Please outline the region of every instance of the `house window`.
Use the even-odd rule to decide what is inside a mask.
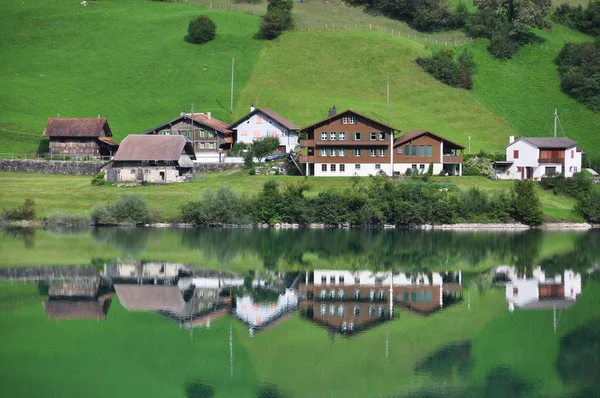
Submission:
[[[406,145],[404,148],[404,156],[410,156],[410,145]]]
[[[360,164],[355,164],[355,170],[360,170],[361,166]]]
[[[556,175],[556,167],[546,167],[545,170],[545,175],[548,176],[552,176]]]
[[[411,295],[411,300],[412,302],[416,302],[417,300],[416,292],[412,292]]]
[[[135,169],[131,169],[130,172],[130,174],[136,174],[136,170]]]
[[[381,165],[379,164],[375,164],[375,168],[376,170],[380,170],[381,169]]]
[[[331,164],[331,171],[334,172],[336,171],[336,164]]]
[[[404,292],[404,300],[405,302],[409,302],[409,292]]]
[[[419,156],[425,156],[425,147],[422,145],[420,145],[419,148]]]
[[[420,292],[419,293],[419,302],[422,302],[420,303],[424,302],[424,292],[422,291]]]
[[[204,130],[200,130],[199,133],[199,137],[205,137],[206,134]],[[247,131],[244,130],[242,133],[242,135],[246,135],[247,134],[243,134]]]
[[[377,155],[376,150],[377,149],[370,149],[370,156],[375,156]]]
[[[397,155],[398,154],[402,154],[402,147],[398,147],[396,150]]]
[[[325,304],[321,304],[320,309],[320,313],[322,316],[326,315],[326,306]]]
[[[346,138],[346,133],[344,132],[339,132],[338,135],[338,139],[341,140],[345,140]]]
[[[336,156],[336,154],[335,149],[330,149],[329,152],[329,156]]]
[[[518,289],[519,288],[515,287],[513,289],[513,296],[518,296]]]
[[[380,132],[379,135],[379,140],[385,140],[385,132]]]
[[[339,149],[338,152],[338,156],[346,156],[347,154],[346,149]]]
[[[354,149],[354,156],[360,157],[361,155],[361,149]]]
[[[344,284],[344,276],[340,276],[339,278],[339,282],[340,284]]]
[[[574,159],[575,151],[576,150],[571,150],[571,159]]]
[[[424,164],[420,164],[419,167],[419,169],[424,170],[425,169],[425,165]]]
[[[412,148],[412,156],[417,156],[418,145],[417,147],[417,145],[413,145]]]
[[[341,289],[339,290],[338,291],[338,297],[340,300],[343,299],[345,294],[343,290]]]
[[[330,135],[330,140],[336,140],[337,138],[337,133],[333,132],[331,132]]]
[[[339,171],[341,172],[345,172],[345,164],[340,164],[339,167]],[[343,281],[343,277],[340,277],[340,280]]]
[[[358,306],[354,306],[354,310],[353,311],[355,315],[360,315],[360,307]]]
[[[385,299],[385,295],[383,290],[380,290],[378,293],[378,298],[379,300],[383,300]]]
[[[261,135],[260,131],[256,130],[254,130],[253,133],[253,138],[260,138],[261,136]]]
[[[426,294],[426,302],[429,303],[432,301],[432,296],[431,291],[427,291]]]
[[[378,313],[379,317],[383,317],[384,315],[384,308],[380,306],[378,309]]]
[[[241,136],[247,136],[248,134],[247,130],[241,130]]]
[[[369,133],[369,139],[372,140],[376,140],[377,138],[377,134],[376,132],[373,132]]]
[[[257,114],[256,123],[257,124],[263,124],[263,120],[262,116],[258,115]]]
[[[385,152],[387,151],[384,149],[379,149],[379,156],[385,156],[386,154]]]
[[[369,315],[371,318],[374,314],[374,312],[375,310],[373,306],[369,306]]]
[[[517,172],[519,172],[519,173],[523,171],[523,167],[519,166],[517,168]]]
[[[359,300],[361,296],[360,291],[358,290],[356,290],[353,295],[353,297],[355,300]]]
[[[326,132],[322,132],[321,135],[321,140],[328,140],[328,133]]]
[[[325,172],[327,171],[327,166],[326,164],[322,164],[322,171]]]
[[[429,144],[426,148],[426,156],[431,157],[432,155],[432,146],[430,145]]]
[[[354,140],[361,140],[361,133],[359,132],[355,132],[354,135]]]
[[[344,307],[343,305],[339,305],[338,308],[338,316],[344,316]]]
[[[353,116],[347,116],[342,118],[342,124],[356,124],[356,118]]]
[[[518,150],[514,150],[513,155],[514,159],[518,159],[519,157],[519,152]]]
[[[414,171],[415,170],[417,169],[417,165],[416,164],[412,164],[411,167]]]
[[[327,156],[327,150],[325,149],[320,149],[319,152],[320,152],[320,156]]]
[[[330,276],[330,284],[335,284],[335,276]]]
[[[322,276],[321,279],[321,284],[326,284],[326,276]]]
[[[215,149],[215,143],[209,143],[209,148],[211,149]]]
[[[205,145],[207,144],[204,143],[200,143],[200,147],[201,149],[205,149]]]

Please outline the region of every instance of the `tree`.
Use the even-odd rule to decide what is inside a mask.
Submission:
[[[293,7],[293,0],[269,0],[266,13],[263,17],[263,21],[261,25],[260,32],[261,36],[266,39],[273,39],[279,36],[283,31],[292,29],[294,26],[292,11]]]
[[[265,137],[259,139],[253,140],[253,144],[251,149],[253,156],[257,158],[260,163],[264,157],[274,152],[279,146],[279,139],[275,137]]]
[[[214,39],[216,32],[216,26],[212,19],[205,15],[202,15],[197,17],[190,22],[188,26],[188,36],[190,41],[194,43],[200,44],[205,43]]]
[[[513,217],[514,219],[527,225],[536,226],[541,224],[543,220],[543,216],[541,208],[541,203],[534,189],[534,183],[529,180],[516,180],[513,189],[514,198]]]
[[[561,80],[561,90],[594,111],[600,111],[600,39],[593,43],[566,43],[559,55],[557,61],[559,68],[559,73]]]

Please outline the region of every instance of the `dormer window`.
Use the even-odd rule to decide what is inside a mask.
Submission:
[[[357,124],[356,118],[353,116],[346,116],[342,117],[342,124]]]

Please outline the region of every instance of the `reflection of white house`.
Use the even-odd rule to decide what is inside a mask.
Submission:
[[[261,138],[272,137],[279,138],[280,145],[279,152],[291,152],[298,143],[298,133],[299,127],[290,121],[270,109],[251,106],[250,113],[233,123],[228,128],[233,131],[235,142],[241,142],[247,145],[253,143],[253,141]]]
[[[495,162],[496,176],[500,179],[539,179],[543,177],[562,173],[566,177],[570,177],[575,173],[581,171],[582,153],[577,147],[577,142],[567,138],[542,137],[514,139],[514,135],[509,137],[509,144],[506,148],[506,162]]]
[[[134,280],[141,282],[144,280],[171,280],[177,278],[180,271],[184,271],[188,269],[184,264],[180,263],[156,262],[146,262],[142,263],[134,262],[124,262],[116,264],[105,264],[104,267],[103,276],[113,279],[119,279]]]
[[[182,290],[186,290],[193,285],[197,289],[216,289],[226,287],[234,287],[241,286],[245,283],[243,278],[238,278],[231,276],[226,277],[190,277],[180,278],[178,281],[178,287]]]
[[[287,312],[298,307],[298,295],[293,289],[287,289],[285,294],[279,295],[277,302],[271,302],[255,303],[252,297],[248,295],[236,298],[236,307],[234,311],[234,315],[252,327],[263,327]]]
[[[514,310],[515,306],[524,309],[536,309],[561,308],[568,307],[574,304],[582,289],[581,280],[581,275],[571,270],[565,270],[562,275],[547,276],[540,266],[534,269],[531,277],[520,275],[519,276],[515,267],[502,266],[496,268],[496,274],[503,273],[507,281],[505,289],[506,298],[510,311]]]
[[[378,272],[366,271],[330,270],[314,270],[314,286],[333,285],[343,285],[348,286],[355,285],[368,286],[372,285],[395,286],[422,285],[443,285],[443,278],[442,274],[435,272],[430,275],[425,274],[409,275],[405,273],[394,273],[387,271]],[[457,273],[457,283],[462,284],[462,274],[460,270]],[[428,279],[431,275],[431,281]]]

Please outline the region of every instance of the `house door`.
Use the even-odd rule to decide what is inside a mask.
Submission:
[[[165,173],[164,171],[160,171],[159,173],[160,179],[160,181],[164,182],[165,180]]]
[[[527,179],[532,180],[533,178],[533,167],[526,167],[526,171],[527,175],[526,177]]]

